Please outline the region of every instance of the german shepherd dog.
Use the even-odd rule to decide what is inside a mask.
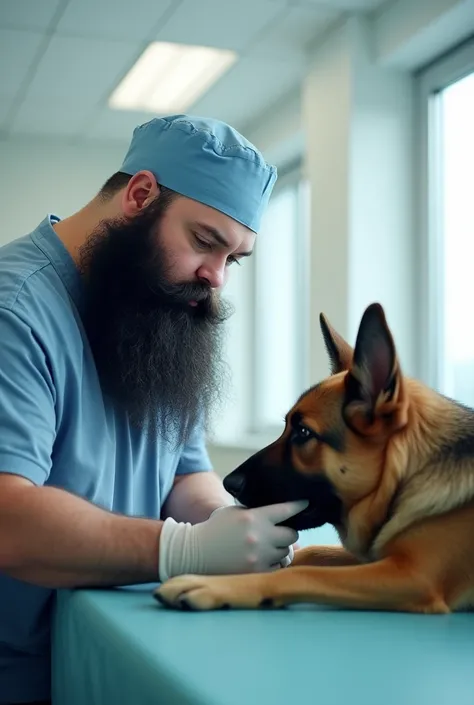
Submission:
[[[321,313],[320,323],[331,366],[331,376],[304,393],[288,413],[282,437],[248,459],[224,479],[225,488],[247,508],[294,499],[308,499],[308,507],[285,523],[300,531],[332,523],[340,538],[342,546],[317,546],[298,549],[290,566],[273,572],[223,576],[182,575],[171,579],[157,588],[153,595],[164,605],[175,608],[201,610],[235,608],[284,607],[293,603],[314,603],[350,609],[398,611],[432,614],[468,611],[474,607],[474,412],[402,373],[393,339],[382,307],[375,303],[366,308],[361,320],[354,350],[331,326]]]

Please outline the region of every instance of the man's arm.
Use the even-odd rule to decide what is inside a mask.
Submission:
[[[24,478],[0,472],[0,571],[14,578],[51,588],[110,586],[154,582],[158,581],[159,542],[162,522],[113,514],[59,488],[34,485]]]
[[[172,517],[179,522],[189,522],[194,524],[206,521],[214,510],[222,506],[230,506],[234,504],[233,498],[225,490],[219,476],[213,471],[197,472],[184,473],[176,476],[173,486],[163,507],[162,518]]]
[[[288,542],[292,540],[294,531],[277,525],[303,508],[294,502],[251,510],[247,516],[232,509],[213,515],[209,520],[196,524],[157,521],[117,515],[103,510],[64,490],[49,486],[35,486],[30,481],[12,474],[0,473],[0,573],[31,583],[52,588],[103,587],[163,581],[169,576],[187,573],[241,573],[267,570],[286,557]]]
[[[56,406],[57,390],[45,342],[24,319],[26,313],[18,303],[20,315],[0,306],[0,572],[15,578],[49,587],[104,586],[158,581],[158,553],[162,522],[123,517],[106,511],[64,490],[46,485],[50,474],[57,427]],[[78,470],[71,466],[71,473]]]

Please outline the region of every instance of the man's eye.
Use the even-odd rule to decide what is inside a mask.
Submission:
[[[197,246],[203,249],[208,249],[212,246],[207,242],[199,237],[198,235],[194,234],[194,236]]]
[[[239,259],[234,256],[230,255],[227,259],[226,265],[229,266],[233,264],[236,264],[241,265],[241,263]]]

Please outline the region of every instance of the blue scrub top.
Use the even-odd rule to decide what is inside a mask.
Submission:
[[[103,396],[92,356],[80,317],[81,282],[77,267],[52,227],[57,217],[49,214],[33,232],[0,248],[0,471],[21,475],[37,485],[55,485],[109,510],[129,515],[158,518],[176,474],[212,470],[203,433],[197,428],[186,446],[176,449],[129,426],[126,415],[113,407]],[[50,620],[54,591],[24,583],[0,574],[0,702],[36,700],[50,697]]]

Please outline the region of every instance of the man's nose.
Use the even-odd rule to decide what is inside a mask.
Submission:
[[[211,288],[216,289],[220,288],[223,286],[225,279],[225,264],[223,265],[218,264],[214,265],[206,264],[207,265],[202,265],[198,271],[198,276],[201,281],[205,281]]]

